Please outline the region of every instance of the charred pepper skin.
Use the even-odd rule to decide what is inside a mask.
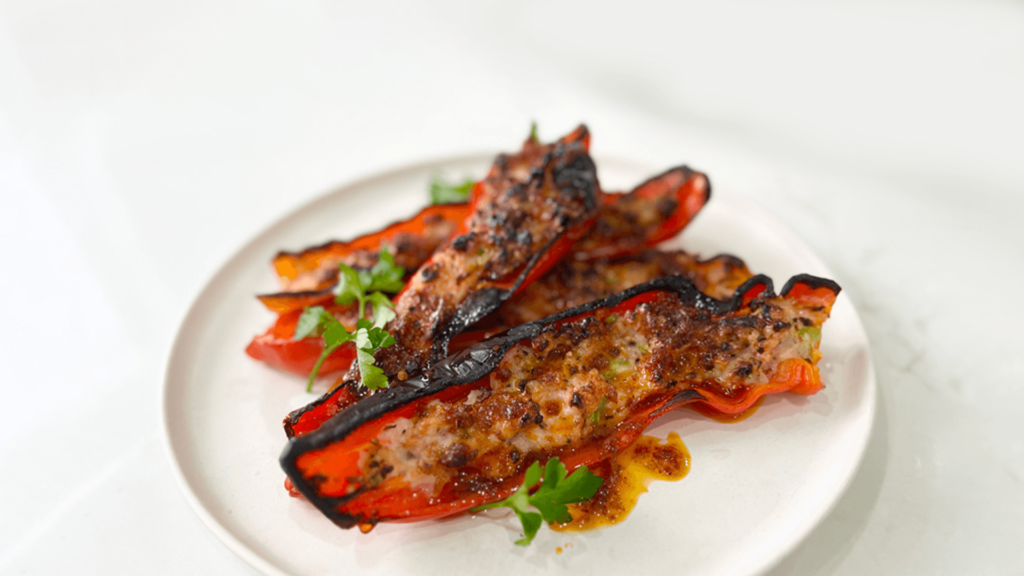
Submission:
[[[489,313],[520,289],[544,273],[565,255],[574,243],[590,229],[597,215],[600,189],[594,164],[587,150],[590,135],[585,126],[581,126],[551,146],[527,140],[521,152],[496,164],[486,178],[473,188],[470,214],[459,231],[460,237],[467,238],[459,247],[449,244],[436,251],[395,299],[396,317],[385,327],[398,343],[375,354],[378,366],[388,375],[411,374],[423,367],[446,357],[451,339],[469,325]],[[520,241],[524,231],[528,233],[529,243]]]
[[[396,317],[385,327],[397,343],[375,354],[376,364],[389,376],[402,380],[448,355],[449,344],[454,337],[553,267],[592,226],[598,214],[600,189],[595,167],[588,153],[589,132],[583,125],[554,144],[543,145],[527,139],[520,154],[499,157],[485,180],[476,184],[471,194],[469,214],[454,239],[434,253],[395,298]],[[296,428],[308,430],[310,418],[318,423],[345,403],[369,393],[350,370],[347,381],[308,406],[290,414],[285,424],[286,433],[293,435]]]
[[[299,311],[308,306],[323,305],[346,313],[332,304],[338,262],[358,268],[371,268],[375,263],[382,242],[387,242],[399,265],[407,269],[409,278],[470,214],[469,203],[428,207],[412,218],[347,242],[333,241],[298,252],[280,252],[273,262],[286,291],[258,296],[267,308],[280,314],[278,321],[264,333],[254,338],[246,350],[251,357],[299,375],[308,375],[324,348],[319,337],[292,341],[293,328]],[[679,233],[710,198],[711,186],[705,174],[681,165],[650,178],[627,193],[599,194],[599,208],[595,226],[573,246],[572,251],[562,262],[590,262],[639,256],[652,246]],[[355,356],[353,347],[346,344],[333,353],[321,367],[321,375],[346,370]],[[439,266],[423,266],[421,273],[426,283],[437,279]],[[474,234],[462,234],[452,243],[455,249],[465,251]],[[515,242],[528,245],[534,239],[529,231],[523,230],[515,234]],[[499,164],[507,169],[514,158],[505,155]],[[521,195],[525,189],[513,186],[506,194]],[[484,309],[486,305],[467,309]]]
[[[493,314],[458,337],[464,343],[472,343],[526,322],[538,320],[569,308],[573,308],[664,276],[681,275],[689,279],[702,292],[716,298],[728,299],[738,287],[753,276],[741,259],[728,255],[720,255],[703,261],[682,251],[664,252],[650,250],[635,256],[609,261],[602,260],[587,262],[565,259],[545,275],[507,301]],[[283,422],[288,437],[313,431],[324,421],[363,396],[353,382],[331,391],[304,407],[292,412]]]
[[[272,261],[284,291],[257,296],[269,310],[283,314],[310,306],[323,304],[332,300],[339,273],[338,264],[344,264],[356,269],[369,270],[377,263],[381,247],[386,244],[398,265],[406,269],[409,276],[427,260],[437,248],[447,241],[469,214],[469,203],[428,206],[409,219],[391,224],[379,231],[361,236],[351,241],[332,241],[297,252],[279,252]]]
[[[415,414],[430,400],[462,398],[470,389],[486,387],[492,374],[513,347],[570,324],[586,326],[586,319],[608,313],[622,313],[651,303],[676,301],[696,317],[707,315],[723,327],[744,324],[747,317],[758,323],[761,306],[769,307],[776,298],[769,278],[757,275],[742,285],[729,301],[721,301],[702,294],[690,281],[678,276],[662,278],[627,290],[612,297],[568,310],[542,320],[521,325],[502,335],[477,344],[437,364],[421,374],[350,405],[314,431],[290,439],[280,459],[293,487],[340,527],[371,524],[383,520],[414,520],[444,517],[464,511],[479,504],[504,498],[521,483],[521,473],[497,479],[463,479],[462,491],[445,498],[416,498],[413,491],[392,488],[401,484],[372,484],[351,475],[360,449],[366,446],[386,423]],[[541,448],[542,455],[532,453],[516,459],[521,471],[534,460],[559,455],[570,469],[607,458],[633,441],[652,420],[668,411],[690,402],[726,402],[725,409],[757,400],[752,395],[737,403],[735,391],[715,391],[710,383],[671,380],[646,399],[632,404],[616,427],[568,450],[565,446]],[[780,298],[827,313],[840,289],[833,281],[801,274],[788,281]],[[785,381],[767,383],[757,394],[789,390],[804,394],[816,392],[821,386],[815,367],[801,360],[807,367],[788,371],[784,362],[777,367]]]
[[[602,196],[602,206],[596,223],[591,232],[573,247],[573,259],[578,260],[611,259],[636,255],[657,244],[675,236],[683,230],[711,198],[711,183],[706,175],[687,166],[678,166],[650,178],[625,194],[607,194]]]
[[[349,330],[353,330],[358,319],[355,304],[344,306],[334,302],[334,290],[338,276],[338,263],[362,270],[369,270],[378,262],[381,245],[386,243],[397,264],[407,270],[407,280],[427,260],[437,247],[450,237],[469,213],[469,203],[430,206],[408,220],[392,224],[379,231],[347,242],[333,241],[298,252],[281,252],[272,261],[285,291],[257,296],[268,309],[279,314],[274,324],[264,333],[254,337],[245,350],[249,356],[278,368],[303,376],[308,376],[323,351],[323,339],[315,336],[293,341],[295,323],[305,307],[321,305],[336,316]],[[321,367],[322,374],[345,370],[349,368],[356,355],[354,345],[344,345],[328,357]]]

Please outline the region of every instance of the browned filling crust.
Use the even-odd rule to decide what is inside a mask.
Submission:
[[[496,315],[497,323],[503,326],[514,326],[546,317],[560,311],[594,301],[664,276],[679,275],[691,280],[700,292],[719,299],[728,299],[738,287],[752,276],[743,261],[733,256],[721,255],[705,260],[683,251],[665,252],[649,250],[637,256],[609,261],[601,260],[582,262],[567,259],[501,306]]]
[[[598,310],[595,314],[547,328],[541,335],[511,347],[491,374],[487,385],[454,402],[431,401],[410,418],[402,418],[387,428],[361,456],[362,483],[373,485],[400,478],[416,489],[436,496],[452,482],[466,486],[506,479],[519,473],[531,462],[567,453],[608,436],[645,404],[688,388],[711,388],[721,395],[739,394],[744,388],[769,382],[783,362],[795,358],[815,365],[820,327],[828,315],[828,308],[781,297],[758,297],[751,305],[725,317],[715,317],[694,303],[684,303],[669,293],[660,294],[625,311]]]
[[[447,346],[441,331],[447,329],[461,309],[467,320],[479,318],[494,309],[501,301],[487,291],[505,291],[515,287],[508,284],[530,267],[570,230],[578,229],[581,235],[597,212],[598,183],[593,163],[585,148],[586,129],[581,129],[572,139],[545,146],[528,139],[519,155],[498,158],[488,177],[474,191],[473,210],[463,233],[438,250],[410,281],[395,303],[397,317],[386,326],[398,344],[376,353],[377,363],[388,375],[411,374],[422,367],[447,355]]]

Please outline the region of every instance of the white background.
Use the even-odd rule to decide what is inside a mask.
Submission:
[[[858,308],[872,342],[880,389],[878,417],[863,465],[834,511],[776,570],[777,574],[1024,573],[1024,336],[1024,271],[1024,4],[1017,2],[727,2],[711,5],[647,2],[600,6],[589,2],[437,3],[36,1],[0,3],[0,301],[4,304],[0,350],[0,572],[15,574],[251,573],[206,530],[179,493],[161,443],[158,404],[164,361],[178,323],[195,294],[233,250],[285,212],[347,180],[415,161],[466,152],[516,148],[534,119],[549,139],[585,120],[593,131],[595,153],[665,165],[685,162],[710,174],[716,186],[743,194],[781,219],[817,251]]]

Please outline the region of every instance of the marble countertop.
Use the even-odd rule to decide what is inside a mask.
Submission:
[[[0,572],[13,574],[254,573],[208,532],[179,491],[161,440],[159,402],[165,359],[180,319],[205,282],[242,243],[285,213],[345,181],[424,159],[506,148],[523,137],[532,119],[552,135],[585,120],[594,133],[594,153],[662,165],[686,162],[771,212],[816,250],[856,305],[870,339],[879,388],[877,419],[863,464],[835,508],[772,574],[1024,573],[1024,431],[1017,413],[1024,404],[1024,309],[1013,294],[1024,282],[1024,5],[1008,2],[783,3],[732,2],[707,6],[639,1],[625,8],[578,2],[522,2],[501,8],[472,3],[303,3],[44,1],[0,4],[0,227],[1,301],[8,302],[0,350],[5,368],[0,425]]]

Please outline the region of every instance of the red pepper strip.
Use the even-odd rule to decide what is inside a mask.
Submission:
[[[555,144],[543,146],[529,139],[520,154],[499,157],[487,178],[475,188],[472,211],[463,227],[466,233],[451,241],[427,261],[394,300],[397,317],[385,326],[397,344],[375,353],[376,363],[385,373],[401,380],[448,355],[448,343],[468,326],[489,313],[564,257],[574,243],[588,231],[597,215],[599,189],[594,166],[583,145],[588,133],[581,127]],[[297,430],[312,430],[338,409],[339,388],[288,416],[284,427],[290,436]],[[358,386],[356,381],[338,387]],[[350,391],[355,396],[365,391]]]
[[[541,260],[518,286],[517,294],[531,285],[559,254],[564,252],[567,244],[571,244],[576,259],[591,259],[597,256],[613,256],[620,259],[677,234],[702,207],[710,195],[710,185],[705,175],[685,167],[677,167],[651,178],[626,194],[602,194],[597,223],[583,238],[573,243],[576,234],[566,235],[547,251]],[[477,202],[484,187],[479,183],[474,187],[472,204],[429,207],[410,220],[393,225],[380,232],[361,237],[347,243],[333,242],[298,253],[278,257],[278,269],[291,268],[298,264],[334,268],[338,259],[354,250],[378,251],[380,241],[399,233],[428,233],[425,228],[415,231],[415,225],[437,226],[438,218],[464,217]],[[305,341],[292,343],[288,334],[273,340],[265,334],[255,338],[249,348],[250,356],[291,371],[297,371],[299,366],[314,366],[318,356],[310,357],[303,356],[319,350]],[[322,290],[269,294],[258,297],[268,308],[282,314],[307,307],[329,303],[333,295],[332,286]],[[334,360],[321,369],[321,374],[344,370],[349,366]],[[495,287],[507,289],[518,275],[513,275],[504,283],[495,283]],[[404,254],[399,245],[397,256],[401,260]],[[339,351],[338,358],[352,356]],[[422,262],[416,262],[410,269],[418,268]],[[287,359],[287,366],[278,360]],[[583,232],[582,226],[573,232]]]
[[[701,292],[718,299],[729,299],[734,291],[753,275],[741,260],[729,255],[720,255],[703,261],[683,251],[664,252],[656,250],[648,250],[640,254],[611,261],[605,260],[581,261],[566,259],[515,297],[502,305],[498,312],[483,322],[477,324],[477,328],[493,328],[493,335],[504,331],[496,326],[510,327],[536,320],[591,301],[607,297],[626,289],[664,276],[681,275],[691,280]]]
[[[382,243],[387,243],[398,265],[406,268],[410,276],[450,236],[469,213],[469,204],[444,204],[427,207],[408,220],[392,224],[380,231],[365,235],[348,242],[333,241],[295,253],[279,252],[273,263],[288,291],[257,296],[267,308],[281,314],[329,302],[333,296],[333,289],[337,282],[338,264],[342,263],[356,268],[369,269],[377,262]],[[295,284],[302,285],[303,289],[296,289]]]
[[[577,260],[608,259],[638,254],[643,250],[675,236],[684,229],[711,197],[711,185],[706,175],[684,166],[680,166],[653,177],[626,194],[603,195],[598,220],[592,232],[573,247],[574,256]]]
[[[447,356],[449,341],[470,324],[492,311],[528,282],[545,272],[566,254],[574,242],[588,231],[597,215],[599,186],[594,165],[586,150],[587,129],[581,127],[552,145],[541,145],[528,139],[521,152],[512,156],[499,156],[488,176],[476,187],[470,213],[462,227],[465,232],[434,253],[395,298],[396,317],[385,328],[397,340],[395,345],[378,351],[375,355],[377,365],[387,374],[401,379]]]
[[[302,311],[297,310],[280,315],[275,323],[265,333],[254,338],[246,349],[246,353],[251,357],[281,369],[303,376],[308,376],[322,353],[324,344],[322,337],[309,337],[293,341],[295,326]],[[324,362],[321,368],[321,373],[335,372],[348,369],[356,355],[354,344],[346,343],[333,352]],[[337,315],[346,317],[347,321],[343,320],[349,330],[354,328],[355,307],[332,304],[327,305],[327,310]]]
[[[771,359],[763,359],[768,382],[741,392],[752,402],[760,395],[788,390],[809,394],[819,389],[816,343],[810,361],[799,356],[807,351],[786,343],[798,327],[819,326],[840,289],[833,282],[804,275],[787,282],[782,298],[775,297],[766,277],[755,277],[727,303],[704,298],[689,281],[674,276],[631,289],[615,297],[515,328],[509,333],[480,344],[434,367],[433,375],[398,385],[350,406],[313,433],[291,439],[280,460],[295,488],[342,528],[360,524],[365,531],[380,520],[410,521],[446,517],[510,495],[520,484],[528,464],[558,456],[570,470],[604,460],[631,443],[656,417],[685,404],[702,401],[717,407],[718,399],[703,393],[716,387],[706,374],[693,383],[669,380],[709,362],[727,361],[733,357],[722,344],[740,345],[751,335],[763,334],[773,342],[767,353],[784,355],[776,367]],[[624,418],[613,420],[610,429],[583,421],[576,442],[537,447],[512,459],[519,472],[490,478],[479,470],[506,460],[507,442],[483,439],[481,460],[474,460],[477,452],[455,465],[431,460],[411,464],[418,469],[423,465],[446,479],[439,492],[414,488],[402,474],[390,475],[388,460],[376,459],[388,440],[377,441],[381,433],[401,418],[410,418],[405,429],[417,438],[414,418],[428,418],[425,425],[439,438],[448,438],[449,429],[435,426],[458,426],[466,435],[447,440],[449,448],[475,437],[482,430],[500,430],[505,421],[493,422],[494,409],[504,406],[521,391],[526,402],[533,395],[517,382],[516,370],[555,370],[554,374],[566,374],[546,353],[565,344],[614,334],[616,322],[630,314],[637,334],[662,340],[624,381]],[[705,360],[676,349],[675,338],[713,338],[695,345],[711,354]],[[744,379],[750,372],[705,368],[713,378]],[[474,388],[491,391],[473,403],[481,412],[467,412],[465,399]],[[526,427],[534,419],[513,415],[500,417]],[[558,411],[546,413],[553,418],[551,434],[563,424]],[[675,335],[668,333],[677,318],[687,327]],[[449,453],[445,445],[431,441],[429,449]],[[729,388],[721,388],[719,397],[737,398]],[[546,380],[539,392],[560,385]],[[619,332],[617,338],[631,338],[630,332]],[[641,395],[631,397],[630,386]],[[645,378],[637,389],[636,377]]]
[[[349,310],[333,303],[333,288],[337,281],[337,264],[347,260],[349,264],[368,268],[377,262],[381,242],[388,242],[397,263],[408,269],[408,277],[426,260],[440,242],[456,228],[453,218],[465,219],[468,209],[468,204],[449,204],[428,207],[412,218],[389,226],[381,231],[360,237],[350,242],[332,242],[294,254],[281,253],[275,260],[275,265],[289,274],[296,272],[325,280],[316,286],[327,284],[327,288],[305,291],[297,291],[260,295],[259,298],[267,308],[280,314],[278,321],[263,334],[255,337],[246,349],[247,355],[276,367],[301,375],[308,376],[323,350],[322,338],[307,338],[297,341],[292,339],[297,318],[306,307],[322,305],[336,312]],[[347,343],[334,352],[321,367],[320,374],[347,370],[355,356],[354,346]]]
[[[470,211],[469,204],[440,204],[427,207],[408,220],[394,223],[378,232],[361,236],[348,242],[333,241],[298,252],[280,252],[272,262],[279,276],[287,280],[293,280],[301,274],[327,267],[333,268],[341,261],[356,252],[367,252],[375,256],[379,251],[382,243],[387,242],[394,249],[394,238],[401,234],[421,235],[426,231],[444,222],[458,223],[464,221]],[[332,262],[329,266],[324,262]],[[434,250],[430,249],[428,254]]]
[[[286,292],[258,295],[257,298],[270,310],[283,315],[293,312],[300,312],[308,307],[327,304],[333,300],[334,296],[333,286],[322,290],[317,290],[294,292]]]
[[[529,139],[519,154],[499,157],[486,180],[476,184],[471,205],[443,205],[427,208],[414,218],[347,243],[333,242],[298,253],[279,255],[274,263],[283,276],[294,275],[293,271],[336,282],[338,259],[358,256],[366,268],[374,264],[381,241],[403,236],[405,241],[392,244],[397,263],[411,271],[420,268],[426,258],[423,250],[415,250],[430,242],[437,244],[436,230],[453,217],[462,217],[462,228],[474,234],[461,248],[450,246],[437,252],[423,268],[431,280],[413,280],[395,299],[400,315],[404,306],[425,317],[413,320],[413,332],[432,331],[431,343],[442,344],[449,335],[438,333],[440,321],[452,336],[460,330],[450,320],[451,309],[439,315],[437,307],[458,309],[458,313],[486,307],[479,297],[472,305],[468,301],[484,292],[501,292],[491,305],[496,305],[554,265],[593,224],[599,190],[591,161],[585,154],[586,130],[583,126],[553,145],[542,145]],[[299,366],[313,366],[319,356],[305,356],[321,350],[305,341],[291,342],[280,330],[272,330],[254,340],[248,349],[250,356],[295,372]],[[468,250],[470,254],[486,250],[486,269],[474,273],[481,277],[470,291],[459,285],[462,279],[447,287],[449,293],[459,292],[464,304],[442,300],[424,304],[435,293],[446,291],[434,287],[460,272],[451,270],[456,263],[468,270],[481,262],[457,262]],[[330,288],[260,296],[267,308],[283,313],[332,302],[333,293]],[[424,337],[401,333],[406,320],[402,317],[388,328],[405,348],[391,351],[380,366],[393,373],[405,369],[409,363],[422,363],[407,357],[410,348],[422,348]],[[509,237],[506,222],[526,229],[533,219],[532,235]],[[563,175],[580,175],[582,170],[591,174],[581,182],[557,180]],[[347,367],[337,360],[321,368],[321,375]],[[587,205],[585,217],[572,218],[580,203]],[[553,208],[557,216],[544,221],[546,208]],[[521,188],[516,198],[505,197],[512,187]],[[424,258],[413,263],[402,261],[423,254]],[[529,244],[533,253],[518,254]],[[439,279],[431,272],[442,268]],[[554,237],[544,246],[545,235]],[[578,161],[580,166],[563,164]],[[334,353],[340,361],[343,352]],[[491,240],[500,237],[500,244]]]
[[[599,261],[591,262],[562,261],[559,266],[504,303],[492,318],[498,323],[478,323],[475,330],[461,333],[452,340],[451,351],[456,352],[484,339],[502,332],[511,327],[600,299],[634,286],[668,275],[681,274],[691,280],[704,293],[717,298],[726,298],[752,276],[744,263],[736,257],[724,255],[706,260],[700,260],[684,252],[666,252],[649,251],[632,258],[626,258],[612,262]],[[285,420],[285,430],[289,437],[306,433],[313,430],[344,406],[338,398],[330,396],[343,394],[336,389],[293,414]],[[350,393],[346,396],[348,402],[355,402],[361,395]],[[756,285],[753,290],[762,290],[762,285]],[[751,300],[757,294],[749,294]]]
[[[644,249],[674,236],[684,228],[710,197],[710,185],[705,175],[680,166],[650,179],[626,194],[600,194],[601,208],[594,228],[572,245],[572,250],[577,260],[589,260],[597,258],[617,258],[637,254]],[[297,253],[281,253],[274,259],[275,266],[282,278],[293,279],[299,274],[333,267],[345,256],[357,250],[377,253],[381,240],[387,240],[399,232],[419,235],[425,232],[427,222],[441,219],[464,222],[473,204],[455,204],[428,207],[410,220],[394,224],[381,231],[360,237],[347,243],[335,241]],[[257,296],[269,309],[281,314],[328,302],[332,296],[333,281],[326,281],[327,289],[284,292]],[[547,265],[547,260],[565,248],[560,246],[545,255],[545,261],[521,284],[527,287]],[[483,187],[475,185],[473,194],[475,203]],[[409,270],[419,268],[423,261],[417,261]],[[396,256],[401,260],[402,254],[400,250]]]

